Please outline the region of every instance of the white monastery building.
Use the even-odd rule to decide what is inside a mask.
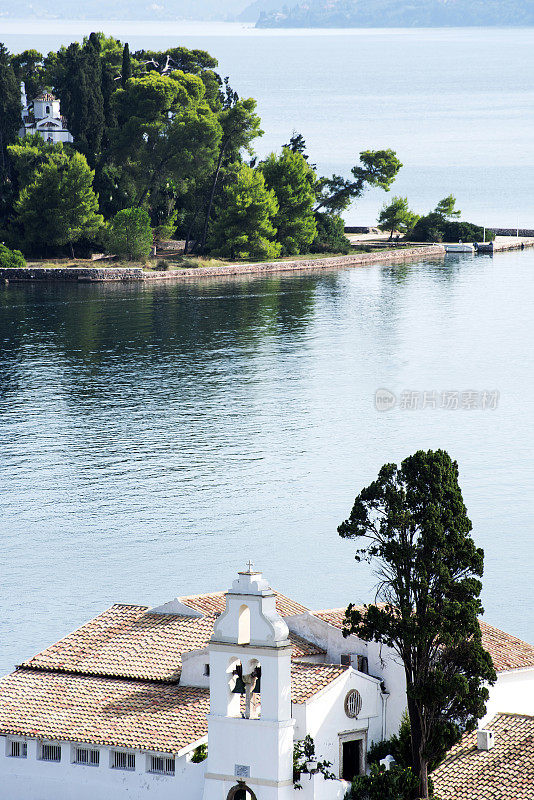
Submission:
[[[22,138],[27,134],[39,133],[45,141],[50,143],[67,142],[72,142],[73,138],[67,127],[67,122],[60,112],[60,101],[52,94],[45,92],[41,93],[28,104],[24,81],[21,85],[22,125],[19,134]]]
[[[249,565],[226,592],[177,598],[157,608],[117,604],[23,664],[0,681],[0,793],[3,800],[224,800],[342,800],[354,775],[365,772],[368,746],[397,732],[405,704],[404,670],[391,650],[353,636],[342,637],[344,609],[312,611],[270,588],[266,580]],[[534,713],[534,647],[481,622],[484,643],[492,656],[499,676],[491,692],[489,712]],[[301,778],[302,790],[294,789],[293,762],[294,742],[312,736],[316,750]],[[326,779],[316,769],[316,759],[330,761],[334,779]]]

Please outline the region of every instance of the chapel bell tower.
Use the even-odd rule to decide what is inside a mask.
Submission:
[[[288,639],[289,629],[276,610],[274,593],[261,573],[254,570],[250,561],[247,570],[239,573],[226,597],[226,609],[217,620],[209,647],[210,659],[210,713],[208,719],[208,758],[203,800],[287,800],[294,797],[293,780],[293,721],[291,717],[291,645]]]

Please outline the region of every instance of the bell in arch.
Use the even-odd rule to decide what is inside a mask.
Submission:
[[[245,695],[246,693],[246,689],[245,684],[243,680],[242,673],[242,665],[238,664],[235,670],[234,668],[234,673],[237,677],[236,682],[233,689],[232,688],[232,693],[236,694]]]

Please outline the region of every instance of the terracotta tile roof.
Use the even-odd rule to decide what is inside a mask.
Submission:
[[[181,653],[205,647],[212,634],[214,619],[185,617],[174,615],[150,614],[146,606],[129,606],[117,604],[84,625],[79,629],[37,655],[24,662],[22,666],[38,669],[61,670],[89,675],[102,675],[164,681],[178,681],[181,674]]]
[[[327,664],[312,664],[294,663],[292,666],[292,702],[296,704],[301,704],[305,702],[345,672],[349,668],[344,666]]]
[[[172,682],[177,682],[181,676],[182,653],[207,647],[213,632],[214,616],[198,617],[188,617],[170,614],[154,614],[145,606],[116,604],[69,635],[23,663],[22,666],[34,669],[67,671],[73,673]],[[293,659],[324,653],[322,649],[291,633],[290,640],[293,645]]]
[[[512,635],[502,631],[480,620],[480,625],[483,645],[490,654],[497,672],[525,668],[534,668],[534,646],[523,641]]]
[[[207,715],[209,711],[209,691],[205,689],[152,682],[126,681],[115,678],[84,676],[20,668],[0,681],[0,735],[16,735],[109,746],[176,753],[207,734]],[[292,702],[300,704],[305,702],[342,674],[346,668],[335,665],[310,665],[299,663],[292,666]]]
[[[495,732],[495,745],[490,751],[478,751],[476,741],[476,732],[465,735],[459,743],[450,750],[443,763],[433,772],[432,777],[437,795],[442,800],[534,800],[534,717],[502,713],[497,715],[487,727]]]
[[[188,596],[177,598],[183,603],[204,614],[215,615],[222,613],[226,608],[225,592],[216,592],[214,593]],[[278,592],[275,592],[276,598],[276,608],[278,612],[282,617],[305,613],[309,609]]]
[[[519,639],[490,625],[482,620],[479,620],[483,645],[490,654],[497,672],[525,668],[534,668],[534,646]],[[339,608],[312,612],[315,616],[342,630],[345,612],[345,608]],[[358,610],[363,611],[365,606],[355,606]]]
[[[326,655],[326,650],[303,638],[291,632],[289,634],[289,639],[293,646],[292,655],[292,659],[297,660],[301,658],[317,655]]]
[[[40,672],[20,669],[0,681],[0,733],[111,746],[176,753],[186,746],[195,742],[207,733],[207,714],[209,710],[209,693],[207,689]]]

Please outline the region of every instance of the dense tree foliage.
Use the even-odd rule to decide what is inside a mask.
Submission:
[[[394,649],[402,659],[406,676],[408,712],[410,718],[413,766],[420,782],[420,797],[428,798],[428,763],[440,759],[465,730],[473,730],[485,711],[488,688],[497,679],[490,656],[483,648],[478,617],[482,612],[480,599],[484,552],[476,546],[470,534],[471,527],[458,482],[458,467],[443,450],[417,452],[399,465],[387,464],[380,469],[377,479],[358,494],[349,518],[338,527],[340,536],[359,539],[361,546],[356,553],[356,561],[367,560],[375,565],[379,580],[377,596],[385,605],[368,605],[363,613],[350,604],[346,613],[345,636],[354,633],[363,638],[383,643]]]
[[[12,250],[5,246],[4,244],[0,243],[0,268],[22,268],[26,266],[26,262],[22,253],[18,250]]]
[[[21,124],[21,96],[19,83],[10,60],[10,55],[4,45],[0,43],[0,178],[2,184],[8,173],[7,147],[16,141]]]
[[[372,764],[368,775],[360,775],[355,777],[352,782],[351,787],[345,796],[344,800],[413,800],[417,797],[419,782],[417,777],[410,767],[403,767],[395,766],[387,771],[382,767]]]
[[[339,214],[370,185],[388,190],[401,164],[391,150],[363,152],[350,177],[320,177],[309,160],[303,135],[295,133],[280,154],[272,154],[256,166],[253,141],[263,134],[254,99],[240,97],[228,80],[217,73],[217,61],[206,51],[181,47],[131,52],[128,44],[95,31],[81,41],[44,56],[32,49],[11,57],[4,47],[0,52],[0,166],[2,170],[2,191],[0,199],[0,235],[37,253],[42,239],[41,231],[29,232],[32,219],[37,226],[37,216],[29,213],[31,186],[37,178],[53,182],[62,174],[73,153],[83,154],[90,168],[93,194],[99,199],[96,213],[111,221],[122,209],[145,209],[156,240],[163,237],[184,238],[186,253],[231,250],[235,257],[270,257],[281,252],[288,255],[306,252],[344,252],[349,246]],[[74,140],[58,151],[29,135],[24,143],[17,143],[21,109],[19,81],[25,80],[29,102],[42,90],[53,92],[61,101],[61,110]],[[243,202],[245,190],[251,191],[250,209],[260,209],[259,196],[270,188],[265,196],[276,203],[276,213],[269,211],[257,241],[233,220],[240,241],[221,243],[222,220],[228,217],[228,196]],[[45,254],[63,251],[65,238],[51,231]],[[242,168],[246,163],[253,172],[253,178]],[[82,224],[88,235],[93,226]]]
[[[153,236],[149,216],[146,210],[141,208],[128,208],[118,212],[110,224],[106,239],[109,250],[116,255],[133,260],[145,260],[149,255],[153,245]]]
[[[103,218],[99,213],[97,197],[92,186],[94,173],[90,169],[84,156],[77,152],[68,153],[60,144],[52,146],[53,152],[43,163],[39,165],[24,185],[15,204],[15,209],[24,247],[29,250],[47,252],[49,248],[68,246],[74,256],[73,245],[80,240],[94,237],[103,224]]]
[[[318,253],[348,253],[350,250],[350,243],[344,232],[344,222],[340,215],[316,212],[315,217],[317,231],[316,236],[311,245],[311,251]]]
[[[432,212],[427,215],[419,218],[412,230],[408,233],[408,237],[411,241],[422,242],[457,242],[461,240],[465,242],[479,242],[483,240],[484,234],[484,228],[471,223],[447,220],[444,216],[436,212]],[[486,230],[485,237],[488,242],[496,237],[492,231]]]
[[[315,173],[308,165],[302,154],[284,147],[280,156],[272,153],[258,166],[264,177],[267,188],[272,189],[278,202],[278,211],[273,220],[273,224],[277,230],[277,240],[281,245],[283,255],[291,255],[309,251],[310,246],[318,233],[313,211],[316,177]]]
[[[224,189],[219,211],[209,239],[209,248],[212,253],[235,260],[263,260],[280,256],[281,245],[275,241],[276,231],[273,222],[278,212],[278,204],[274,192],[266,187],[264,178],[262,173],[243,164],[239,169],[234,179]]]

